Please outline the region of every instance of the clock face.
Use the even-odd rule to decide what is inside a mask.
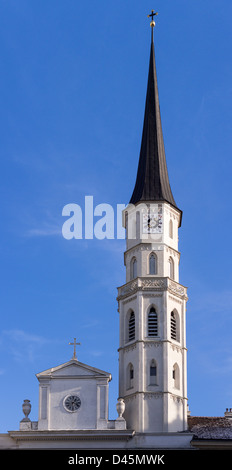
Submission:
[[[76,395],[70,395],[66,397],[65,398],[63,402],[64,407],[67,411],[71,412],[75,412],[76,411],[80,408],[81,404],[81,402],[80,398]]]
[[[158,233],[162,233],[162,206],[158,204],[158,207],[153,209],[148,212],[143,214],[143,233],[145,234],[149,234],[149,233],[153,234]]]

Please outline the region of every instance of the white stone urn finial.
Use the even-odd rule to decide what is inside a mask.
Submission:
[[[22,409],[25,416],[22,421],[27,421],[27,422],[31,420],[28,417],[29,413],[30,415],[31,409],[31,405],[30,400],[26,399],[25,399],[22,406]]]
[[[122,418],[122,416],[125,410],[125,403],[123,399],[124,398],[118,398],[117,405],[116,403],[116,407],[118,414],[118,418]]]

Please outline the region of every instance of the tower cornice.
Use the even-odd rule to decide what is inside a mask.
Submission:
[[[182,299],[186,300],[188,299],[187,294],[187,287],[186,287],[167,277],[159,277],[147,276],[145,277],[138,277],[132,280],[120,287],[118,287],[118,294],[117,301],[122,300],[127,297],[132,295],[136,292],[141,291],[154,291],[161,292],[167,291]]]
[[[144,241],[130,248],[124,252],[124,264],[126,264],[125,261],[126,257],[131,254],[134,254],[140,250],[145,251],[151,251],[156,250],[161,251],[165,249],[169,251],[174,253],[178,258],[179,260],[180,256],[180,252],[166,243],[160,242],[153,242],[147,241],[145,244]]]

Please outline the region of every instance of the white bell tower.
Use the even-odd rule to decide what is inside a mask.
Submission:
[[[118,289],[118,300],[120,321],[119,368],[119,396],[125,400],[124,418],[127,422],[127,427],[139,433],[149,433],[178,432],[187,430],[187,382],[186,359],[186,311],[187,289],[179,283],[179,266],[180,254],[178,250],[178,230],[181,224],[182,212],[177,206],[173,197],[168,176],[161,123],[153,37],[154,22],[152,20],[152,37],[146,103],[141,148],[136,183],[130,202],[123,215],[127,242],[124,258],[126,269],[126,283]]]

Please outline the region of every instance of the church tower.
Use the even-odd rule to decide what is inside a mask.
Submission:
[[[186,311],[187,289],[179,283],[179,266],[180,254],[178,250],[178,230],[181,225],[182,212],[176,204],[170,186],[165,154],[159,103],[153,34],[154,23],[153,18],[155,14],[153,10],[151,25],[152,30],[149,69],[142,140],[136,181],[130,202],[123,214],[124,226],[126,230],[126,250],[124,256],[124,262],[126,269],[126,283],[118,289],[118,299],[120,321],[119,368],[119,396],[125,400],[125,411],[124,416],[127,422],[127,427],[141,433],[181,432],[187,429],[187,389],[186,366]]]

